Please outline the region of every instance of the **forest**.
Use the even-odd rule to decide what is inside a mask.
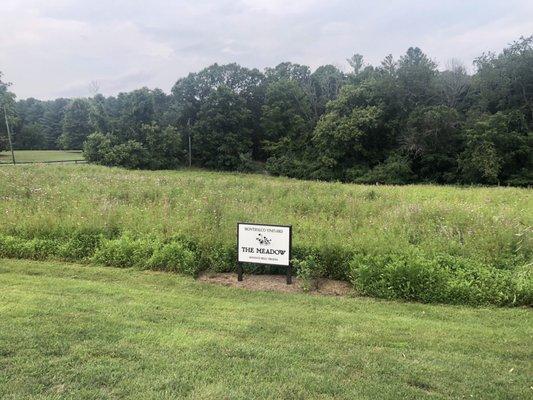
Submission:
[[[173,169],[189,165],[206,169],[247,172],[266,171],[271,174],[304,179],[364,183],[402,184],[409,183],[469,184],[528,186],[533,183],[533,36],[516,40],[498,54],[485,53],[475,59],[473,73],[459,61],[453,59],[443,69],[419,48],[411,47],[397,60],[389,55],[377,66],[367,64],[362,55],[356,54],[347,60],[350,68],[348,73],[333,65],[323,65],[313,71],[308,66],[287,62],[262,71],[241,66],[235,63],[223,65],[215,64],[177,80],[168,94],[160,89],[143,88],[107,97],[97,93],[87,98],[62,98],[44,101],[32,98],[17,100],[6,79],[0,72],[0,102],[5,105],[13,133],[14,149],[83,149],[85,158],[92,163],[136,169]],[[0,124],[0,151],[8,148],[5,124]]]

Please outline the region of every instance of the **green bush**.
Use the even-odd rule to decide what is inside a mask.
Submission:
[[[236,270],[237,262],[237,257],[236,246],[231,246],[215,242],[208,241],[200,243],[197,247],[197,255],[199,264],[203,270],[209,270],[215,272],[230,272]]]
[[[74,232],[62,245],[60,251],[61,257],[66,260],[81,261],[90,259],[94,254],[103,239],[103,235],[97,230],[80,230]]]
[[[4,235],[0,235],[0,257],[13,258],[20,258],[40,260],[48,259],[56,257],[59,252],[59,245],[57,241],[46,239],[27,239]]]
[[[504,305],[533,305],[532,296],[533,288],[531,268],[524,267],[524,271],[501,270],[487,266],[477,261],[449,255],[439,255],[432,257],[416,251],[400,254],[394,254],[375,256],[355,256],[350,263],[350,280],[359,293],[389,299],[401,299],[432,303],[438,302],[456,304],[483,305],[487,304]]]
[[[304,259],[300,260],[298,259],[294,259],[291,261],[294,267],[301,284],[301,286],[304,292],[308,292],[312,289],[317,289],[318,285],[317,279],[324,275],[320,269],[318,264],[313,256],[309,255]]]
[[[304,290],[311,290],[316,284],[317,279],[323,277],[339,277],[349,280],[360,294],[389,299],[401,299],[420,302],[480,305],[491,304],[503,306],[533,305],[533,268],[527,264],[520,267],[501,269],[487,265],[477,260],[446,254],[430,255],[418,250],[374,255],[353,254],[339,247],[328,246],[323,248],[295,247],[293,254],[293,263],[296,275],[301,279]],[[98,230],[81,230],[69,236],[54,238],[24,238],[0,234],[0,257],[33,259],[37,260],[60,259],[79,261],[90,261],[108,266],[143,268],[175,272],[195,276],[202,270],[225,272],[236,271],[236,246],[209,241],[201,242],[188,237],[178,236],[163,240],[153,237],[137,238],[129,234],[114,238],[107,238]],[[258,273],[284,273],[286,268],[247,265],[247,272]]]
[[[128,267],[147,268],[151,258],[158,245],[154,240],[148,239],[136,239],[126,235],[115,239],[111,239],[103,240],[102,244],[96,251],[92,259],[94,262],[108,266],[119,267]]]
[[[148,261],[148,268],[158,270],[177,272],[188,275],[196,276],[199,271],[199,266],[196,260],[195,254],[179,242],[172,242],[155,249],[151,257]]]

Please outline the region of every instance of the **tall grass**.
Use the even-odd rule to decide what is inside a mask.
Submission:
[[[0,255],[31,258],[93,259],[105,263],[126,247],[133,251],[137,248],[147,249],[134,265],[142,267],[154,265],[154,254],[165,254],[169,259],[171,251],[161,249],[176,242],[194,255],[196,267],[192,269],[189,255],[183,256],[186,272],[204,269],[233,270],[235,262],[235,234],[237,221],[292,224],[294,252],[296,258],[314,257],[323,275],[343,279],[351,279],[360,292],[383,297],[411,298],[423,301],[451,301],[446,298],[430,299],[390,289],[391,281],[374,292],[363,279],[365,268],[391,270],[390,260],[406,260],[407,266],[449,257],[448,262],[430,268],[453,270],[459,264],[461,272],[470,268],[496,272],[513,281],[512,285],[503,286],[505,301],[464,301],[474,303],[512,303],[522,287],[520,303],[525,303],[523,287],[530,287],[532,250],[533,197],[530,189],[494,187],[490,188],[466,188],[424,185],[402,186],[372,186],[302,181],[258,175],[196,171],[130,171],[88,165],[78,166],[43,166],[5,167],[0,170],[0,236]],[[413,264],[408,260],[415,253]],[[107,258],[101,255],[107,250]]]

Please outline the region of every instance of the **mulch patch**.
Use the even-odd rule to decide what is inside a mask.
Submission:
[[[257,275],[245,274],[242,282],[238,282],[236,273],[216,273],[206,272],[198,277],[198,281],[233,287],[243,288],[248,290],[271,291],[291,293],[297,293],[304,292],[297,277],[293,277],[293,285],[286,285],[286,277],[282,275]],[[335,296],[348,296],[352,291],[350,284],[346,282],[328,279],[319,279],[317,283],[316,288],[312,288],[308,293],[313,294]]]

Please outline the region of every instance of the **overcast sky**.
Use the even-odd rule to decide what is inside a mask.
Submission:
[[[168,92],[178,78],[216,62],[221,63],[236,62],[244,66],[262,68],[286,61],[308,64],[313,68],[323,64],[333,64],[346,70],[346,58],[357,52],[363,54],[367,62],[377,65],[389,52],[397,58],[410,46],[419,46],[442,67],[453,57],[460,59],[469,67],[475,57],[486,51],[499,51],[513,40],[533,34],[533,0],[387,0],[124,0],[0,0],[0,70],[19,98],[34,97],[44,99],[59,97],[86,96],[91,94],[90,82],[97,81],[101,94],[110,95],[144,86],[160,88]]]

